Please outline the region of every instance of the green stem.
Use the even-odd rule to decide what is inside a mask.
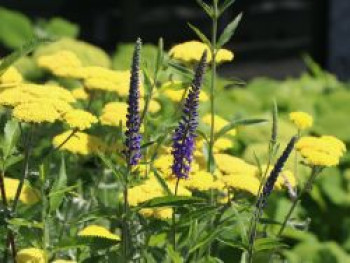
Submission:
[[[211,173],[213,169],[212,164],[214,142],[215,118],[215,98],[216,76],[216,55],[217,37],[218,11],[218,4],[217,0],[213,0],[213,10],[214,12],[212,20],[212,35],[210,51],[211,53],[211,74],[210,97],[210,105],[211,125],[210,129],[209,152],[209,156],[207,164],[207,170]]]
[[[175,219],[176,214],[176,210],[177,209],[173,208],[172,221],[173,231],[172,235],[173,239],[172,240],[174,249],[176,252],[176,217]],[[179,186],[180,178],[177,178],[176,184],[175,187],[174,195],[177,196],[178,188]]]
[[[319,173],[320,171],[317,167],[313,167],[311,173],[311,174],[304,186],[298,194],[298,195],[293,202],[285,218],[279,231],[277,236],[280,237],[285,229],[287,225],[287,224],[291,217],[297,205],[301,199],[302,196],[306,193],[310,191],[312,187],[312,185],[316,177]]]
[[[127,171],[124,184],[123,196],[124,200],[123,209],[123,213],[122,232],[123,252],[123,258],[124,262],[128,262],[128,258],[129,254],[128,249],[128,236],[129,232],[128,219],[129,208],[128,203],[128,182],[131,170],[131,168],[129,164],[128,163],[127,170]]]

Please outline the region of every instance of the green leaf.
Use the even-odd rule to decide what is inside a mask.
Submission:
[[[61,191],[67,187],[67,179],[66,168],[65,163],[63,155],[61,159],[61,164],[58,177],[53,186],[50,195],[50,212],[52,212],[59,208],[63,200],[65,191]]]
[[[44,43],[48,43],[53,41],[47,38],[35,38],[25,44],[20,48],[4,58],[2,60],[0,64],[0,76],[14,63],[20,58],[24,57],[26,55],[31,52],[39,46]]]
[[[155,75],[156,75],[160,69],[163,63],[164,57],[164,43],[163,38],[160,38],[158,42],[158,48],[156,61],[155,72],[154,76]]]
[[[226,9],[230,7],[235,1],[236,0],[225,0],[223,4],[219,7],[219,15],[220,15],[226,11]]]
[[[3,159],[6,161],[9,156],[13,154],[16,148],[16,145],[20,136],[20,130],[18,122],[14,120],[8,120],[6,124],[4,130],[4,139],[2,147],[3,147]]]
[[[16,155],[12,155],[7,158],[4,162],[4,169],[6,170],[13,165],[23,160],[24,156],[23,154],[20,154]]]
[[[267,122],[269,120],[263,119],[240,119],[242,120],[237,120],[230,123],[226,125],[217,133],[216,134],[214,140],[215,138],[215,141],[224,135],[231,130],[239,126],[247,126],[259,124]]]
[[[229,41],[234,34],[242,17],[242,13],[240,13],[232,22],[228,24],[220,36],[217,43],[217,49],[221,48],[221,47]]]
[[[216,239],[220,234],[222,232],[226,229],[224,228],[219,228],[212,231],[210,233],[206,233],[204,237],[195,244],[189,251],[190,255],[191,254],[197,250],[197,249],[202,248],[206,246]]]
[[[167,256],[169,257],[170,261],[170,262],[177,263],[182,263],[183,261],[183,260],[180,254],[178,253],[180,252],[175,251],[172,245],[168,244],[167,247]]]
[[[173,195],[171,190],[170,189],[168,185],[162,176],[158,173],[157,169],[154,168],[153,170],[155,177],[163,189],[169,196]]]
[[[142,203],[139,207],[136,208],[140,209],[145,208],[168,207],[180,207],[185,205],[194,204],[204,203],[205,201],[204,199],[196,197],[188,196],[165,196],[161,197],[157,197]]]
[[[256,252],[268,250],[274,250],[279,248],[283,248],[287,247],[287,245],[283,243],[281,243],[278,239],[272,238],[259,238],[261,239],[257,239],[254,244],[254,251]]]
[[[188,24],[188,25],[196,34],[201,40],[204,43],[209,47],[211,46],[211,42],[209,40],[198,28],[193,25],[189,23]]]
[[[174,69],[179,73],[183,75],[183,76],[187,78],[192,79],[192,77],[194,73],[192,70],[179,64],[174,61],[171,60],[167,62],[168,66]]]
[[[274,100],[273,106],[273,110],[272,119],[273,120],[272,125],[271,142],[274,146],[276,144],[278,135],[278,109],[276,101]]]
[[[78,36],[79,32],[79,27],[78,25],[66,20],[59,17],[55,17],[50,19],[45,26],[45,31],[51,35],[57,37],[64,37],[75,38]]]
[[[208,15],[209,17],[213,17],[213,8],[201,0],[197,0],[197,2]]]
[[[11,219],[7,222],[11,225],[24,227],[31,228],[43,229],[43,224],[40,222],[33,221],[29,221],[23,218],[13,218]]]

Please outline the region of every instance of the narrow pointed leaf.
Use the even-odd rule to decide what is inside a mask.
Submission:
[[[197,0],[197,2],[208,15],[210,17],[214,16],[213,15],[213,8],[201,0]]]
[[[188,22],[189,27],[193,30],[203,43],[205,43],[209,47],[211,46],[211,42],[209,40],[198,28],[193,25],[189,23]]]
[[[184,205],[195,204],[204,203],[205,201],[204,199],[196,197],[188,196],[164,196],[162,197],[157,197],[147,201],[143,203],[138,207],[139,209],[144,208],[169,207],[180,207]]]
[[[153,169],[153,174],[154,172],[155,177],[163,189],[167,194],[167,195],[171,196],[172,194],[172,193],[168,185],[162,176],[158,173],[157,169]]]
[[[3,152],[3,159],[6,160],[14,151],[20,135],[20,130],[18,122],[14,120],[9,120],[6,124],[4,130]]]
[[[236,0],[225,0],[223,4],[219,7],[219,13],[220,15],[226,11],[226,9],[230,7],[235,1]]]
[[[63,200],[65,192],[61,191],[67,187],[67,178],[65,162],[63,156],[62,156],[61,160],[61,164],[59,172],[59,175],[54,184],[52,188],[52,190],[50,194],[50,211],[52,212],[59,208]]]
[[[239,14],[232,22],[228,24],[220,36],[218,40],[217,46],[218,50],[220,48],[230,40],[234,34],[242,17],[242,14]]]

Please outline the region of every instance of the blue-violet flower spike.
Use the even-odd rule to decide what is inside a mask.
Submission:
[[[173,160],[172,171],[175,176],[179,179],[184,179],[188,178],[191,166],[195,144],[196,131],[198,124],[198,115],[199,95],[203,80],[206,68],[207,53],[206,50],[203,54],[195,72],[195,75],[193,80],[184,105],[183,110],[182,117],[179,122],[178,126],[175,130],[173,137],[173,150],[172,148]]]
[[[129,91],[128,104],[126,126],[127,129],[125,133],[126,138],[125,143],[126,148],[125,151],[126,158],[128,165],[132,166],[137,165],[141,157],[141,144],[140,125],[141,127],[140,118],[139,102],[140,94],[140,58],[141,48],[142,44],[141,39],[137,39],[136,44],[134,50],[131,69],[130,86]]]
[[[297,139],[297,137],[293,136],[295,137],[292,137],[282,154],[277,161],[268,178],[267,179],[262,191],[260,195],[257,203],[257,207],[262,210],[266,205],[268,196],[270,195],[272,191],[280,173],[284,166],[293,149]]]

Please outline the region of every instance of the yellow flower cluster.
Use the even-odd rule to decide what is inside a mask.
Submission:
[[[160,103],[158,101],[154,100],[150,100],[148,110],[148,112],[152,113],[156,113],[160,111],[161,107]],[[142,98],[140,100],[140,112],[142,112],[145,106],[145,100],[146,99]]]
[[[87,100],[89,98],[89,94],[88,93],[85,89],[86,88],[80,87],[82,88],[76,88],[71,91],[72,94],[75,99],[80,100]]]
[[[60,71],[60,69],[65,69],[66,71],[73,70],[76,68],[80,68],[82,66],[81,62],[75,54],[75,53],[66,50],[62,50],[50,55],[46,55],[40,56],[37,60],[37,64],[41,67],[51,71],[51,72],[55,74],[55,73]]]
[[[214,132],[218,132],[224,127],[228,124],[229,124],[229,122],[223,118],[217,115],[215,115],[214,118]],[[202,118],[202,122],[207,125],[210,126],[211,124],[211,116],[209,113]],[[236,131],[237,130],[233,129],[226,134],[233,136],[237,135],[236,134]]]
[[[296,126],[299,130],[304,130],[310,128],[313,124],[313,120],[312,116],[307,113],[303,112],[291,112],[289,115],[290,119]]]
[[[170,49],[169,54],[172,58],[188,63],[198,62],[200,59],[205,49],[208,53],[207,62],[211,61],[212,57],[211,55],[210,48],[205,44],[201,42],[197,41],[189,41],[176,45]],[[233,60],[234,54],[230,51],[226,49],[220,49],[216,51],[216,59],[215,59],[217,63],[229,62]]]
[[[116,126],[118,127],[121,122],[122,126],[126,126],[126,117],[128,105],[124,102],[113,102],[106,104],[103,109],[100,118],[100,122],[104,125],[112,126]]]
[[[82,130],[90,128],[92,124],[96,123],[99,121],[98,120],[95,116],[88,112],[83,110],[75,109],[65,113],[63,119],[64,117],[65,122],[71,127],[69,128],[76,128],[80,130]]]
[[[326,166],[326,167],[338,165],[340,159],[346,151],[346,147],[344,143],[340,140],[332,136],[326,136],[316,137],[306,136],[308,137],[303,137],[296,143],[296,148],[304,158],[308,165],[317,166]]]
[[[192,174],[189,179],[182,181],[182,185],[191,190],[207,191],[208,190],[212,189],[217,190],[221,190],[224,188],[224,184],[219,180],[215,180],[214,176],[208,172],[202,170]]]
[[[116,241],[120,241],[120,239],[119,235],[114,234],[104,227],[96,225],[90,225],[82,229],[78,234],[78,236],[83,237],[95,237],[99,238],[112,240]]]
[[[97,137],[86,133],[80,132],[76,132],[59,150],[65,150],[75,154],[87,155],[90,154],[95,154],[99,152],[103,152],[108,148],[103,141]],[[53,144],[56,148],[63,143],[72,133],[72,131],[67,131],[63,133],[58,135],[53,138]]]
[[[132,206],[136,206],[144,202],[152,199],[157,197],[161,197],[166,195],[162,187],[156,179],[151,175],[151,177],[143,182],[143,184],[135,186],[129,189],[129,204]],[[141,211],[139,212],[145,216],[149,216],[156,217],[160,219],[166,219],[170,218],[172,214],[172,210],[169,208],[158,208],[154,209],[147,208],[139,210]],[[182,196],[190,196],[191,192],[184,188],[183,186],[179,185],[177,195]],[[168,186],[174,195],[175,189],[175,183],[168,181]]]
[[[187,96],[187,91],[185,94],[184,84],[182,81],[178,81],[174,80],[176,81],[170,81],[166,82],[161,86],[160,91],[164,96],[168,98],[172,101],[177,103],[179,102]],[[205,102],[209,100],[209,98],[207,94],[202,90],[199,95],[199,101],[201,102]]]
[[[249,174],[242,173],[239,173],[235,174],[231,174],[222,176],[221,180],[227,187],[239,190],[248,192],[254,195],[257,195],[259,190],[260,182],[258,178]]]
[[[29,205],[33,205],[40,201],[40,196],[38,191],[27,184],[25,183],[22,190],[19,200],[24,204]],[[6,196],[8,200],[14,200],[19,184],[19,180],[5,177],[4,180],[5,190],[6,192]]]
[[[27,249],[22,249],[17,253],[16,260],[17,263],[47,263],[47,256],[46,256],[44,251],[40,249],[36,248],[25,248]]]
[[[30,102],[26,103],[20,104],[19,105],[15,107],[12,113],[14,117],[23,122],[43,123],[44,122],[52,123],[56,121],[56,120],[60,118],[60,114],[59,113],[52,104],[42,104],[38,102]]]
[[[231,139],[223,137],[220,137],[220,138],[216,140],[214,146],[213,151],[214,153],[218,153],[229,149],[233,147],[234,144],[233,143]],[[196,153],[199,152],[199,154],[202,154],[202,150],[206,142],[205,141],[203,138],[197,138],[196,143]]]
[[[2,88],[13,87],[14,87],[22,82],[23,80],[22,76],[15,67],[9,67],[0,77],[0,91]]]

